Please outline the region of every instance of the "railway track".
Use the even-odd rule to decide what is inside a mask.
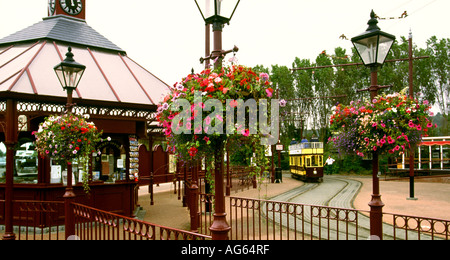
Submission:
[[[294,222],[304,221],[304,232],[315,237],[324,237],[335,240],[366,240],[370,238],[370,220],[368,216],[357,212],[357,228],[355,223],[347,223],[339,220],[339,224],[331,225],[329,218],[320,218],[316,216],[311,216],[312,211],[310,205],[319,206],[324,206],[336,208],[353,209],[353,200],[359,192],[362,184],[358,181],[334,176],[325,176],[323,183],[317,184],[313,183],[309,183],[273,198],[271,200],[305,205],[303,213],[303,220],[298,216],[286,216],[286,214],[280,214],[273,216],[268,216],[272,221],[281,222],[285,226],[293,226]],[[388,240],[393,240],[394,238],[392,225],[384,223],[383,226],[384,235],[383,239]],[[397,234],[397,239],[404,239]],[[336,211],[330,211],[330,214],[335,214]],[[357,234],[351,230],[357,230]],[[288,220],[291,223],[287,224]]]

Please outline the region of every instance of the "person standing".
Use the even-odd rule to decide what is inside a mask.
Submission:
[[[335,160],[329,156],[325,163],[326,163],[327,167],[326,168],[326,173],[331,175],[332,173],[333,175],[334,169],[334,164]]]

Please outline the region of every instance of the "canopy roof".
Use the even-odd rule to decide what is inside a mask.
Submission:
[[[22,94],[38,96],[59,97],[64,98],[67,94],[62,88],[52,68],[64,59],[69,46],[73,47],[74,58],[77,62],[87,66],[86,71],[73,98],[77,99],[105,102],[114,102],[155,106],[169,93],[169,86],[144,68],[128,57],[125,52],[87,25],[84,20],[61,15],[47,18],[41,22],[0,40],[0,98],[14,94]]]

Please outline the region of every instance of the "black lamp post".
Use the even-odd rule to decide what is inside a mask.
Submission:
[[[365,32],[351,39],[356,49],[364,64],[371,69],[371,85],[369,89],[371,96],[371,101],[378,95],[378,89],[383,88],[378,85],[377,71],[383,65],[390,50],[395,40],[395,36],[384,32],[377,26],[378,22],[373,9],[371,13],[371,18],[368,23],[369,27]],[[372,237],[376,236],[381,240],[383,236],[382,229],[382,208],[384,204],[381,199],[378,175],[379,167],[378,152],[374,150],[372,165],[373,190],[372,199],[369,203],[370,209],[370,233]]]
[[[62,86],[67,92],[67,113],[72,113],[72,109],[73,105],[72,96],[73,92],[77,87],[84,73],[86,66],[78,63],[73,59],[74,54],[72,53],[72,49],[73,48],[69,47],[64,61],[54,67],[54,69],[60,82]],[[65,231],[66,239],[75,234],[75,226],[73,216],[73,210],[71,205],[75,197],[73,190],[72,183],[72,163],[67,161],[67,185],[66,190],[64,195],[65,203]]]
[[[54,67],[57,76],[63,89],[67,91],[67,97],[68,105],[67,103],[68,113],[71,113],[73,105],[72,98],[73,91],[76,89],[84,73],[86,66],[78,63],[73,59],[74,55],[71,47],[69,47],[64,61]]]
[[[228,24],[234,14],[236,9],[240,2],[240,0],[194,0],[206,24],[213,24],[214,42],[214,49],[210,57],[215,61],[214,69],[222,68],[222,56],[227,53],[222,50],[222,31],[224,24]],[[229,230],[231,229],[226,220],[224,188],[224,178],[222,169],[223,153],[224,146],[222,145],[216,148],[214,156],[215,156],[215,207],[214,220],[210,228],[213,240],[227,240]]]
[[[222,47],[222,30],[224,25],[229,23],[233,16],[241,0],[194,0],[206,24],[213,24],[214,42],[214,49],[212,53],[211,58],[216,61],[214,66],[216,69],[221,67],[222,62],[222,54],[224,54]]]

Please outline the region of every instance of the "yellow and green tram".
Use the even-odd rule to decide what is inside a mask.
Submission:
[[[305,142],[297,144],[290,145],[289,149],[290,165],[290,170],[293,177],[307,182],[323,182],[324,164],[323,155],[324,151],[322,142]]]

